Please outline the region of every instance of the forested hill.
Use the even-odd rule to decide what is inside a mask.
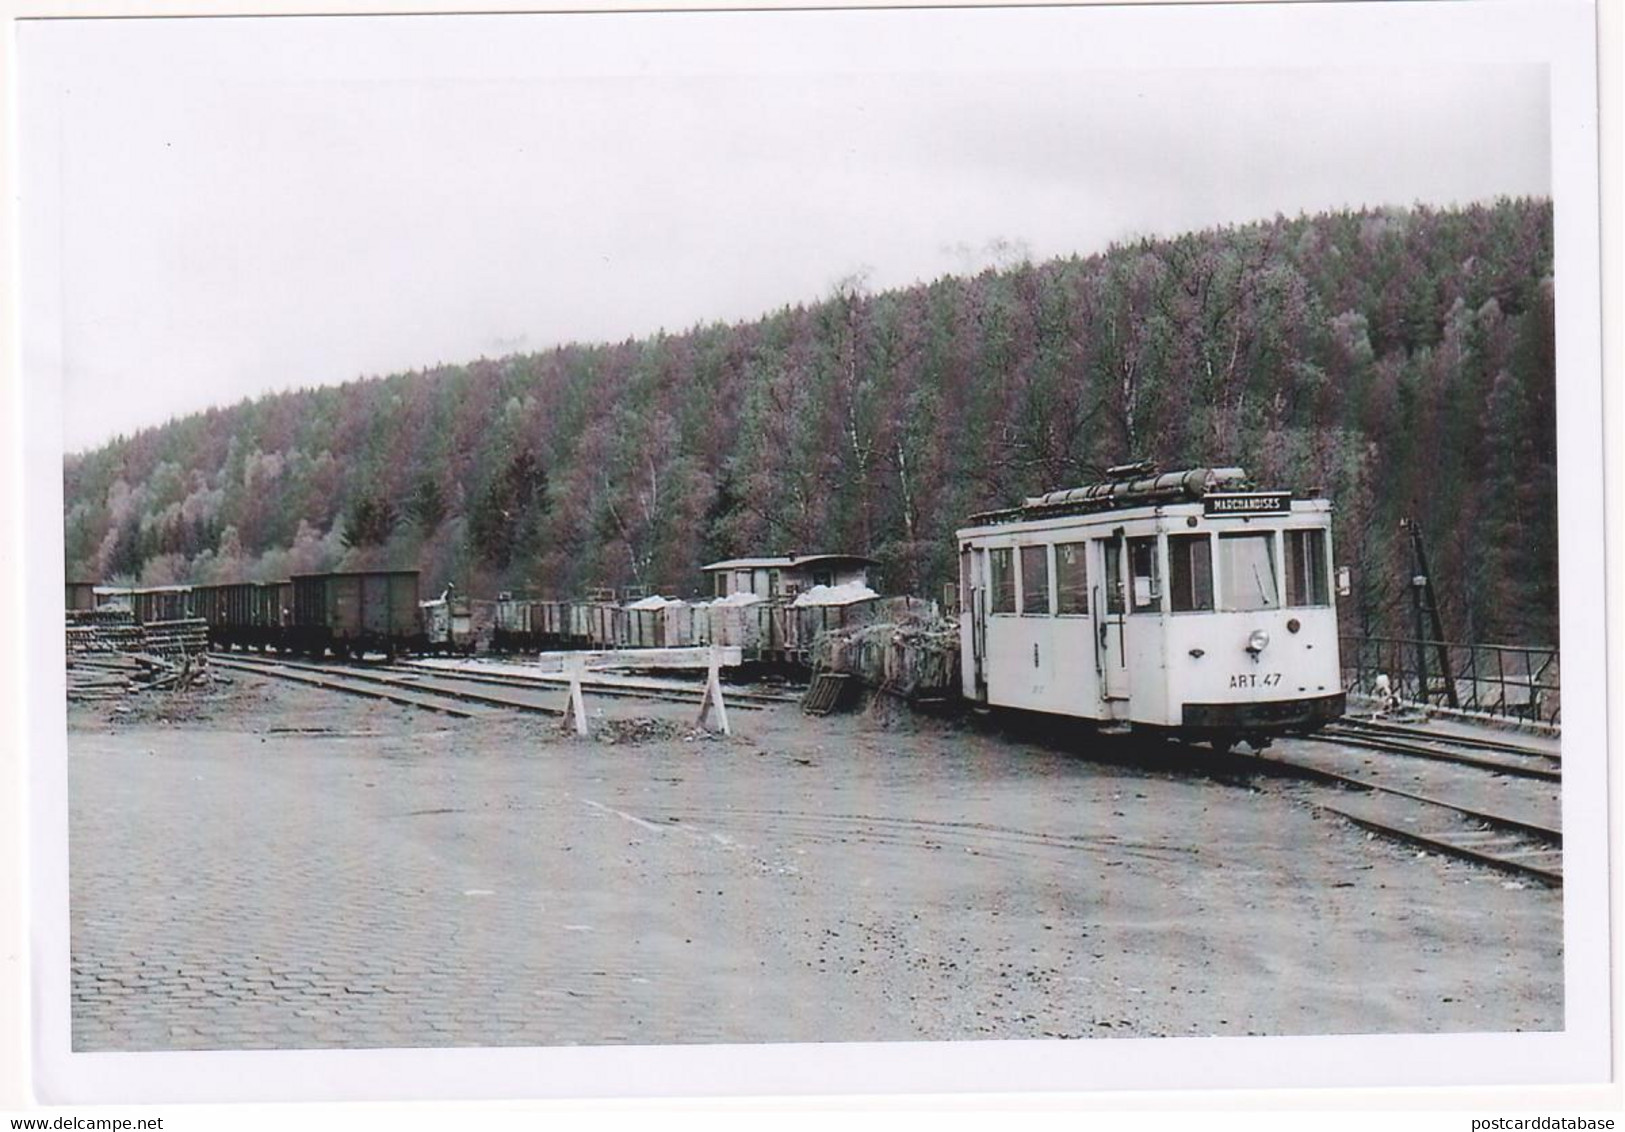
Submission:
[[[572,597],[591,587],[639,583],[673,594],[697,588],[701,563],[742,553],[857,551],[879,558],[885,590],[937,595],[954,576],[953,530],[972,512],[1092,479],[1105,465],[1146,457],[1166,468],[1241,464],[1263,485],[1323,490],[1337,501],[1337,561],[1354,566],[1358,592],[1343,608],[1352,628],[1404,632],[1408,550],[1397,528],[1402,516],[1424,525],[1449,636],[1482,641],[1557,642],[1552,205],[1539,199],[1463,208],[1347,212],[1215,230],[869,295],[857,287],[744,324],[506,358],[278,395],[189,417],[66,459],[66,553],[69,578],[199,582],[266,579],[339,566],[420,566],[427,591],[454,579],[463,592],[488,597],[501,588]]]

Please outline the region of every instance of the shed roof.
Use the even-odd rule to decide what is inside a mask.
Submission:
[[[862,555],[825,553],[818,554],[736,558],[720,561],[701,567],[705,571],[736,569],[779,568],[796,568],[810,566],[816,563],[857,563],[867,565],[877,565],[876,560]]]

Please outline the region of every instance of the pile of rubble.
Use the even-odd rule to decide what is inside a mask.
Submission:
[[[87,653],[69,656],[67,667],[67,697],[73,701],[114,700],[133,693],[186,688],[209,676],[204,657],[183,655],[167,657],[138,653]]]
[[[592,729],[592,738],[600,742],[614,745],[623,744],[635,744],[668,740],[708,740],[716,738],[711,733],[674,720],[645,718],[595,720]]]

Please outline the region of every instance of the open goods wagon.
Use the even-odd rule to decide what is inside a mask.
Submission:
[[[392,655],[403,651],[425,651],[428,642],[422,626],[419,598],[419,575],[417,571],[376,571],[296,575],[291,579],[292,615],[286,642],[291,651],[315,655],[331,650],[338,657],[376,651]]]
[[[91,590],[96,608],[120,608],[129,610],[135,622],[140,625],[186,620],[193,616],[193,587],[185,585],[142,587],[96,586]]]
[[[249,582],[198,586],[194,588],[194,611],[207,622],[210,645],[217,648],[263,649],[280,646],[288,584]]]

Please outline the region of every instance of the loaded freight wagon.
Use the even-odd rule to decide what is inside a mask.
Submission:
[[[142,625],[153,623],[185,620],[193,616],[192,605],[193,587],[185,585],[145,587],[97,586],[92,590],[96,608],[120,608],[129,610],[135,622]]]
[[[420,621],[424,642],[430,652],[470,654],[474,651],[476,642],[474,607],[470,600],[457,596],[449,586],[440,598],[422,602],[420,606]]]

